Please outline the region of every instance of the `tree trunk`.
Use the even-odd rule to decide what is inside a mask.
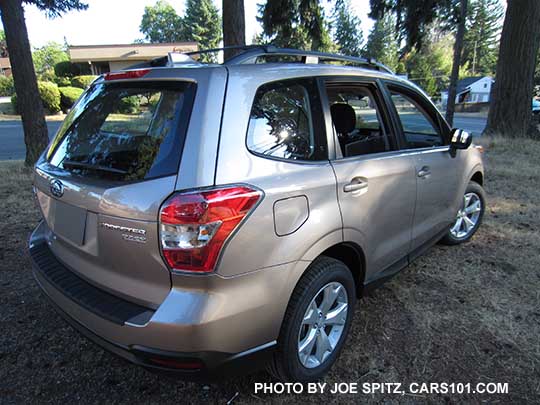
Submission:
[[[459,68],[460,68],[464,42],[464,38],[466,26],[466,20],[468,4],[468,0],[460,0],[460,18],[455,41],[454,48],[453,62],[450,80],[446,112],[446,119],[451,126],[453,126],[453,122],[455,109],[455,102],[457,90],[457,83],[459,79]]]
[[[39,94],[25,20],[24,13],[21,0],[1,0],[0,5],[1,17],[5,32],[14,81],[15,90],[17,95],[17,106],[22,118],[26,148],[26,155],[25,164],[29,166],[34,164],[48,143],[48,135],[43,106]]]
[[[540,39],[540,2],[536,0],[508,0],[506,15],[501,36],[499,56],[496,71],[496,77],[491,94],[491,105],[488,117],[487,126],[484,133],[490,135],[502,135],[508,137],[520,137],[529,135],[532,116],[531,105],[533,94],[533,88],[535,65]]]
[[[246,44],[245,37],[245,23],[244,0],[223,0],[222,8],[223,12],[223,40],[224,46],[242,46]],[[229,49],[224,51],[224,59],[227,60],[241,52],[241,50]]]

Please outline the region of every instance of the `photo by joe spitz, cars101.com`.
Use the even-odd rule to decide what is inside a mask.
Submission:
[[[450,127],[424,92],[380,63],[369,59],[264,46],[251,46],[222,64],[202,64],[188,55],[176,53],[131,68],[100,75],[82,95],[34,168],[34,191],[43,219],[30,236],[29,247],[35,278],[56,309],[78,331],[107,350],[148,369],[190,379],[210,380],[266,369],[279,381],[309,383],[325,377],[346,344],[355,304],[362,295],[401,270],[436,243],[455,245],[470,241],[481,224],[485,208],[483,155],[467,132]],[[140,106],[136,113],[126,113],[122,106],[135,98]]]

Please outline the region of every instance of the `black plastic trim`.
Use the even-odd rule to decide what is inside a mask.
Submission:
[[[123,325],[127,322],[138,325],[145,325],[154,314],[153,310],[133,303],[117,297],[92,285],[78,276],[58,261],[44,240],[31,241],[29,251],[34,265],[34,269],[62,294],[82,307],[102,318],[119,325]]]

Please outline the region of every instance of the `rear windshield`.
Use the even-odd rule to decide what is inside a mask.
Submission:
[[[195,92],[195,85],[190,83],[142,83],[99,83],[90,88],[81,98],[68,115],[49,149],[47,157],[50,164],[79,175],[105,178],[121,181],[135,181],[169,175],[177,172]]]

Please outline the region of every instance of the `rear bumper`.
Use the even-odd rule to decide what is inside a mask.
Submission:
[[[227,322],[235,324],[238,317],[249,315],[250,307],[246,308],[245,313],[236,313],[229,315],[210,314],[216,321],[206,320],[205,309],[220,307],[208,304],[212,302],[212,294],[207,291],[180,290],[173,288],[165,301],[155,310],[141,307],[117,297],[104,295],[96,296],[95,287],[82,280],[72,280],[74,273],[56,259],[49,248],[43,233],[44,224],[40,224],[31,236],[29,245],[33,264],[33,272],[37,282],[58,311],[76,330],[105,349],[118,355],[129,361],[154,371],[174,374],[184,379],[209,380],[243,374],[262,368],[270,358],[275,346],[281,318],[275,316],[281,311],[281,306],[268,311],[268,318],[260,309],[266,306],[264,302],[256,303],[255,308],[259,308],[259,322],[254,324],[250,315],[244,331],[227,326]],[[233,284],[228,294],[236,292]],[[221,345],[211,343],[221,338]],[[229,347],[241,350],[222,350]],[[227,295],[227,288],[220,293]],[[44,261],[44,254],[50,261]],[[185,320],[193,320],[188,325]],[[120,314],[115,308],[121,308]],[[191,301],[185,302],[191,296]]]

